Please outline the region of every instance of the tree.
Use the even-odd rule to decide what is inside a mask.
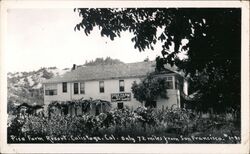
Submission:
[[[79,30],[83,29],[88,36],[95,26],[98,26],[101,31],[101,36],[106,36],[113,40],[120,35],[122,31],[130,31],[133,35],[131,40],[134,44],[134,47],[141,51],[148,49],[154,49],[154,45],[158,42],[162,42],[162,56],[157,58],[157,69],[161,70],[164,64],[168,63],[172,65],[176,65],[179,69],[183,70],[192,80],[191,91],[198,91],[201,95],[197,108],[202,110],[206,110],[212,108],[217,112],[223,112],[227,110],[232,109],[240,111],[240,83],[241,75],[240,71],[241,55],[241,10],[238,8],[218,8],[214,9],[202,8],[123,8],[112,9],[108,8],[83,9],[75,9],[82,18],[81,22],[75,26],[75,30]],[[158,36],[157,31],[161,33]],[[180,55],[186,55],[186,58]]]
[[[158,98],[156,97],[168,98],[167,95],[167,87],[166,80],[163,78],[157,77],[155,73],[150,73],[152,74],[148,74],[146,78],[142,79],[143,80],[139,83],[137,83],[134,81],[131,88],[135,98],[140,102],[142,103],[145,102],[145,106],[153,107],[155,106],[154,101]]]
[[[119,64],[123,64],[123,62],[117,59],[113,59],[109,57],[104,58],[106,59],[100,58],[96,58],[94,61],[92,60],[88,62],[87,60],[84,65],[87,66],[91,66],[104,65],[108,65]]]

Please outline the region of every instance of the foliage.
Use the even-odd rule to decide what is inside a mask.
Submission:
[[[198,135],[202,136],[211,134],[220,136],[226,134],[232,136],[240,136],[240,132],[239,125],[235,124],[235,119],[227,120],[223,114],[204,118],[197,113],[181,109],[174,109],[158,110],[141,107],[132,112],[128,109],[117,109],[106,113],[102,113],[96,116],[85,114],[81,116],[73,116],[51,115],[52,118],[35,116],[31,115],[26,117],[18,115],[12,119],[8,125],[8,142],[11,143],[16,142],[10,140],[10,136],[14,135],[18,137],[25,137],[29,136],[38,137],[58,137],[65,136],[70,138],[72,136],[82,136],[86,135],[91,136],[97,136],[101,137],[106,134],[109,135],[115,135],[116,137],[129,135],[134,137],[139,136],[148,136],[152,135],[165,136],[178,136],[183,135],[187,136]],[[223,141],[223,143],[230,143],[233,141]],[[192,143],[195,141],[188,141],[188,143]],[[64,142],[70,142],[69,140]]]
[[[13,101],[11,100],[9,100],[7,104],[7,113],[11,113],[11,112],[13,113],[11,114],[16,113],[16,106],[15,106]]]
[[[152,102],[156,100],[159,96],[163,98],[168,98],[166,88],[167,90],[167,85],[165,79],[157,76],[156,75],[155,73],[150,73],[152,74],[148,74],[140,83],[137,83],[134,81],[131,88],[135,98],[139,101],[142,102],[146,102],[146,105],[149,106],[153,106]]]
[[[90,98],[92,99],[88,99],[80,98],[82,99],[78,99],[70,101],[53,101],[49,104],[47,109],[48,115],[50,118],[51,114],[58,112],[62,113],[64,112],[66,108],[70,107],[75,109],[80,108],[83,113],[88,113],[91,109],[92,108],[98,108],[100,112],[105,112],[109,111],[111,107],[111,103],[108,101],[103,100],[99,99],[92,100],[94,99]]]
[[[84,66],[91,66],[104,65],[108,65],[119,64],[123,64],[123,62],[117,59],[113,59],[109,57],[104,58],[106,59],[101,58],[97,58],[93,61],[94,60],[88,61],[87,60],[84,64]]]
[[[157,68],[162,69],[164,64],[169,63],[183,70],[186,74],[192,78],[191,91],[195,91],[200,90],[201,96],[197,108],[201,110],[207,110],[212,107],[216,112],[224,112],[229,109],[240,110],[240,82],[241,76],[240,72],[241,42],[241,10],[238,8],[222,8],[218,9],[206,8],[193,8],[189,9],[185,8],[99,8],[93,8],[87,9],[83,8],[75,9],[83,20],[75,26],[75,30],[79,30],[83,29],[86,35],[89,35],[95,26],[99,27],[101,36],[106,36],[113,40],[117,37],[121,37],[121,32],[125,31],[129,31],[133,36],[131,40],[134,44],[134,47],[142,51],[146,49],[154,49],[154,45],[158,42],[162,43],[162,57],[157,57]],[[186,59],[182,57],[178,55],[186,55]]]
[[[140,120],[138,121],[141,121],[144,125],[147,124],[155,126],[157,122],[157,120],[156,116],[155,116],[153,111],[155,111],[151,108],[148,108],[150,109],[144,107],[140,107],[136,109],[135,112],[136,113],[140,116],[142,117],[138,119]]]

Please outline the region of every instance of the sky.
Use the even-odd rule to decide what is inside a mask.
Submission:
[[[127,63],[142,61],[148,57],[150,60],[154,60],[157,55],[160,55],[161,45],[157,44],[154,51],[150,50],[146,50],[140,53],[138,49],[134,49],[134,45],[131,41],[132,35],[128,32],[123,32],[120,38],[117,38],[113,41],[105,37],[101,37],[98,27],[87,37],[83,31],[74,31],[74,26],[82,20],[78,15],[78,13],[73,11],[73,9],[64,9],[66,8],[58,9],[18,9],[9,9],[7,16],[7,49],[6,51],[7,71],[10,72],[31,71],[36,70],[42,67],[56,67],[61,69],[66,68],[71,68],[73,64],[79,65],[84,64],[86,60],[93,60],[98,57],[102,57],[104,58],[109,57],[120,60]]]

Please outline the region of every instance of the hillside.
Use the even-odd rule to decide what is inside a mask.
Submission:
[[[7,74],[8,98],[8,109],[12,107],[10,106],[15,106],[23,103],[27,103],[31,105],[42,105],[43,103],[43,92],[42,81],[46,79],[49,79],[56,76],[61,75],[70,70],[68,69],[61,70],[55,67],[50,67],[48,68],[42,68],[36,71],[27,72],[23,72],[9,73]]]
[[[8,94],[8,111],[10,111],[12,107],[14,107],[23,103],[26,103],[30,105],[43,105],[43,91],[42,82],[43,80],[53,78],[53,77],[62,75],[67,72],[72,70],[68,68],[62,70],[55,67],[50,67],[48,68],[42,68],[36,71],[24,72],[9,73],[7,74]],[[101,58],[97,58],[88,62],[86,60],[85,64],[77,66],[78,67],[88,66],[101,65],[110,65],[122,63],[124,63],[117,59],[113,59],[109,57],[104,58],[106,59]]]

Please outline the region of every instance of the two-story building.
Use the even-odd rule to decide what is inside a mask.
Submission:
[[[44,102],[46,106],[53,101],[70,101],[80,99],[82,98],[87,99],[91,98],[105,100],[111,102],[113,108],[122,108],[126,106],[131,109],[135,109],[143,104],[135,99],[132,92],[131,87],[134,81],[138,83],[149,73],[155,71],[155,65],[156,65],[154,61],[147,62],[143,62],[120,64],[109,65],[87,66],[82,66],[75,69],[67,73],[62,76],[58,76],[54,78],[44,81]],[[187,94],[188,85],[187,81],[184,76],[180,73],[176,71],[176,68],[168,66],[166,66],[166,70],[164,74],[160,74],[160,76],[165,78],[168,85],[167,93],[168,99],[158,98],[156,101],[156,107],[162,109],[160,108],[173,107],[181,107],[181,101],[180,97],[181,93]]]

